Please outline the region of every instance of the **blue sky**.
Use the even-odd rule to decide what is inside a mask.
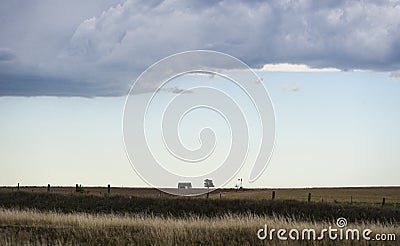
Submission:
[[[400,185],[398,179],[400,154],[397,149],[400,144],[400,44],[400,5],[395,1],[326,1],[322,2],[302,1],[269,2],[259,1],[83,1],[4,1],[0,2],[0,112],[2,116],[0,123],[0,185],[13,185],[17,183],[36,185],[70,185],[74,184],[140,186],[146,185],[134,172],[125,153],[122,137],[123,108],[127,93],[134,80],[150,65],[168,55],[192,49],[208,49],[224,52],[239,58],[257,71],[269,93],[275,109],[276,119],[276,147],[270,163],[263,175],[250,186],[265,187]],[[237,177],[247,177],[250,167],[245,165]],[[174,95],[173,87],[163,93]],[[190,146],[190,135],[185,135]]]

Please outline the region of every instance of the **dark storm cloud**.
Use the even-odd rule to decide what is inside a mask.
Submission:
[[[210,49],[225,52],[239,58],[254,68],[261,67],[267,63],[287,63],[306,64],[313,68],[332,67],[344,70],[363,69],[382,71],[394,71],[400,69],[400,5],[395,1],[266,1],[128,1],[119,4],[93,1],[37,1],[33,2],[1,1],[0,47],[8,47],[16,53],[10,58],[14,59],[12,67],[0,63],[0,77],[7,77],[7,72],[11,69],[14,75],[12,80],[1,79],[1,95],[70,95],[94,96],[103,95],[115,96],[124,94],[132,81],[148,66],[166,56],[174,53],[192,49]],[[25,90],[23,84],[32,76],[43,80],[32,80],[30,86],[36,85],[35,93]]]

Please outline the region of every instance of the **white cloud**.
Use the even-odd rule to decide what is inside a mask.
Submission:
[[[338,72],[342,70],[335,68],[312,68],[309,66],[305,64],[294,64],[284,63],[280,63],[278,64],[266,64],[262,67],[261,71],[266,71],[293,72]]]

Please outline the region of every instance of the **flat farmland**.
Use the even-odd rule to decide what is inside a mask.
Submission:
[[[399,187],[337,188],[281,189],[248,189],[237,191],[233,189],[223,189],[212,192],[207,200],[206,195],[195,197],[172,196],[150,188],[132,188],[112,187],[109,195],[107,187],[82,187],[77,193],[74,187],[54,187],[48,192],[46,187],[20,186],[18,192],[16,187],[0,187],[0,245],[215,245],[322,245],[355,245],[359,240],[331,240],[327,237],[316,240],[305,239],[286,241],[281,241],[276,238],[262,241],[257,236],[257,232],[267,224],[270,228],[283,228],[288,231],[294,228],[299,231],[311,228],[319,233],[330,226],[337,228],[337,218],[345,218],[350,229],[357,228],[361,231],[367,228],[373,231],[372,238],[376,235],[386,235],[385,245],[398,245],[400,213]],[[381,205],[383,196],[386,200],[385,206]],[[311,203],[306,201],[311,192]],[[270,199],[274,190],[275,200]],[[351,196],[354,202],[348,201]]]
[[[221,190],[221,197],[227,197],[237,199],[271,199],[273,190],[275,193],[275,199],[280,200],[287,200],[308,201],[308,194],[311,193],[311,201],[316,202],[350,203],[381,204],[384,197],[385,199],[385,204],[393,204],[400,203],[400,187],[353,187],[351,188],[318,188],[296,189],[257,189],[241,191],[231,191]],[[219,197],[219,194],[214,193],[212,197]]]
[[[272,193],[275,192],[275,200],[286,200],[307,201],[309,192],[311,195],[311,202],[339,203],[349,203],[373,205],[381,205],[384,197],[385,199],[385,205],[400,205],[400,187],[345,187],[341,188],[298,188],[294,189],[284,188],[242,189],[244,190],[228,189],[221,189],[211,192],[210,199],[244,199],[257,200],[272,199]],[[160,191],[154,188],[111,187],[111,195],[150,197],[176,197]],[[82,193],[101,196],[107,194],[107,186],[101,187],[87,187],[83,186]],[[59,186],[55,187],[51,187],[51,193],[70,194],[76,194],[75,187]],[[40,193],[47,192],[47,186],[20,186],[19,191]],[[6,186],[0,187],[0,191],[16,191],[17,187]]]

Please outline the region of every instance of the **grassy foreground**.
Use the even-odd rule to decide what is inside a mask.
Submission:
[[[394,235],[397,240],[384,241],[388,245],[396,245],[400,237],[400,210],[397,203],[390,207],[314,202],[306,202],[290,200],[252,199],[207,199],[200,197],[150,197],[115,195],[95,195],[84,193],[52,193],[2,191],[0,195],[0,245],[211,245],[257,245],[261,244],[286,245],[325,245],[355,245],[361,242],[365,245],[370,245],[375,241],[330,240],[327,235],[321,240],[294,240],[282,241],[277,239],[276,232],[272,240],[267,239],[262,242],[257,236],[257,231],[266,225],[270,228],[291,230],[314,229],[318,236],[321,230],[330,227],[337,228],[335,221],[340,217],[347,218],[349,228],[362,230],[366,228],[373,230],[372,236],[383,233]]]
[[[272,241],[268,239],[264,241],[259,240],[256,232],[266,224],[271,228],[298,229],[312,228],[317,231],[335,225],[335,221],[317,222],[303,222],[279,216],[261,216],[250,214],[235,215],[229,214],[212,218],[206,217],[192,216],[184,218],[157,216],[146,214],[134,214],[126,215],[74,213],[42,212],[35,210],[0,209],[0,245],[7,245],[125,245],[197,245],[201,244],[228,245],[255,245],[269,243],[277,245],[293,244],[316,245],[323,242],[329,245],[352,245],[361,241],[330,241],[327,236],[322,241],[298,240],[281,241],[274,237]],[[383,224],[377,223],[360,223],[347,226],[361,231],[366,228],[372,229],[374,235],[378,233],[393,233],[400,236],[400,227],[390,223]],[[385,241],[389,245],[396,245],[396,241]]]
[[[130,197],[117,195],[103,196],[80,194],[33,193],[29,192],[0,192],[0,207],[7,208],[32,209],[37,209],[43,211],[57,211],[67,213],[75,212],[98,213],[147,213],[164,216],[184,217],[188,215],[206,216],[211,217],[222,216],[227,213],[234,214],[246,214],[250,213],[263,216],[264,214],[269,216],[276,215],[290,217],[294,215],[299,219],[311,221],[332,220],[340,217],[344,217],[351,222],[362,221],[370,221],[391,222],[400,223],[400,208],[394,207],[358,206],[358,205],[312,202],[308,203],[306,202],[286,200],[277,200],[273,201],[265,199],[260,199],[256,200],[250,199],[209,199],[193,197]]]

